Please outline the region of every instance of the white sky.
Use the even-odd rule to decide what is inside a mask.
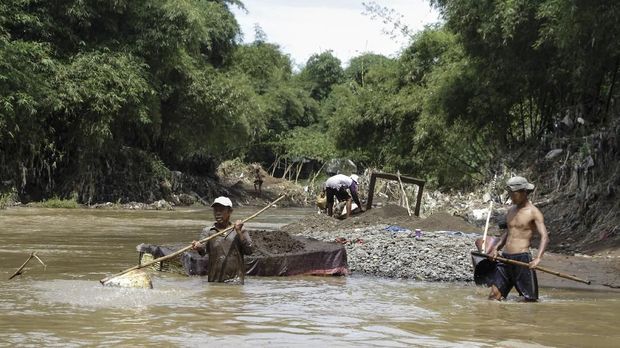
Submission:
[[[290,55],[295,65],[304,65],[312,54],[330,50],[346,65],[350,58],[357,56],[364,52],[371,52],[394,57],[410,40],[400,35],[393,39],[384,32],[392,30],[393,25],[383,23],[381,18],[372,19],[370,15],[364,15],[365,9],[362,2],[370,3],[372,0],[243,0],[248,13],[231,6],[241,27],[244,37],[244,42],[254,42],[254,27],[257,23],[267,35],[267,41],[278,44],[283,52]],[[376,3],[394,10],[404,18],[400,20],[414,32],[421,30],[425,25],[439,21],[439,13],[432,9],[428,0],[375,0]]]

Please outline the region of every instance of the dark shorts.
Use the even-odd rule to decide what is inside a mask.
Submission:
[[[498,288],[504,298],[508,295],[513,286],[516,288],[520,295],[525,297],[528,300],[538,300],[538,288],[537,277],[535,271],[525,267],[514,265],[510,265],[498,262],[494,278],[492,284]],[[532,260],[531,253],[519,253],[517,254],[503,254],[502,257],[509,259],[528,263]]]
[[[346,187],[342,187],[338,190],[333,188],[327,187],[326,190],[327,201],[327,205],[328,207],[333,206],[334,201],[334,197],[335,197],[340,201],[345,201],[349,199],[351,199],[351,197],[348,192]]]

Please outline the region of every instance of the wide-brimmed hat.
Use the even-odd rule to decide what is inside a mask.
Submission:
[[[512,191],[516,191],[523,190],[530,191],[534,190],[535,186],[527,181],[524,177],[516,176],[507,180],[506,185],[507,190]]]
[[[359,176],[355,174],[353,174],[349,177],[354,181],[356,182],[354,183],[358,183],[359,179]]]
[[[232,208],[233,206],[232,202],[229,198],[222,196],[218,197],[217,197],[211,205],[211,207],[212,207],[219,204],[220,205]]]

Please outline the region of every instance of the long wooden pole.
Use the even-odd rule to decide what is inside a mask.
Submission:
[[[143,268],[159,262],[167,260],[193,248],[191,244],[175,252],[150,261],[146,263],[137,265],[118,273],[106,278],[99,280],[102,285],[112,279],[127,273],[131,271]],[[284,198],[285,196],[284,194],[277,199],[270,203],[265,207],[251,216],[242,221],[244,223],[254,218],[262,213],[268,209],[273,205]],[[203,243],[209,240],[225,233],[233,229],[235,225],[233,225],[217,233],[205,238],[198,241],[198,242]]]
[[[577,277],[559,272],[552,270],[539,266],[535,266],[534,269],[557,276],[563,278],[583,283],[590,285],[592,281],[581,279]],[[529,268],[529,264],[524,262],[508,259],[498,256],[494,258],[490,255],[483,253],[472,251],[471,254],[475,256],[478,256],[496,260],[505,263]]]
[[[37,256],[37,252],[31,252],[30,256],[29,257],[14,273],[9,279],[10,280],[17,276],[17,275],[21,275],[23,273],[22,271],[30,261],[31,259],[36,258],[46,269],[47,265]]]
[[[35,257],[36,252],[32,252],[27,260],[15,271],[13,275],[11,275],[8,279],[10,280],[21,273],[21,272],[29,262],[31,259]]]
[[[485,250],[486,245],[486,241],[489,224],[492,213],[493,201],[491,200],[489,207],[489,211],[487,216],[485,228],[483,236],[482,247],[482,251],[485,252],[486,252],[486,248]]]
[[[411,212],[407,196],[401,179],[400,173],[401,172],[397,171],[397,175],[399,184],[405,201],[409,217],[410,216],[412,215]]]

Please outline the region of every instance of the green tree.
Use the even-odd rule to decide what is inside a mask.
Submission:
[[[300,74],[300,78],[313,98],[320,101],[326,98],[331,91],[333,85],[337,84],[343,81],[344,73],[340,61],[337,57],[333,56],[332,51],[327,51],[320,54],[315,54],[310,57]]]
[[[384,67],[392,64],[392,60],[384,56],[371,53],[366,53],[351,59],[348,66],[344,71],[345,78],[349,81],[354,81],[359,85],[363,87],[367,81],[369,77],[368,75],[370,71],[374,71],[378,70],[378,67]]]
[[[126,1],[104,2],[95,0],[31,1],[8,0],[0,4],[0,89],[0,131],[2,146],[0,174],[3,178],[12,178],[21,191],[35,196],[68,195],[76,191],[83,201],[121,195],[123,190],[131,191],[131,185],[147,182],[141,175],[164,175],[158,157],[172,168],[196,154],[211,156],[220,153],[232,143],[241,144],[250,141],[249,111],[256,108],[253,92],[246,79],[236,79],[239,75],[224,68],[235,50],[239,28],[228,6],[239,1]],[[109,190],[116,185],[121,189],[115,193]]]

